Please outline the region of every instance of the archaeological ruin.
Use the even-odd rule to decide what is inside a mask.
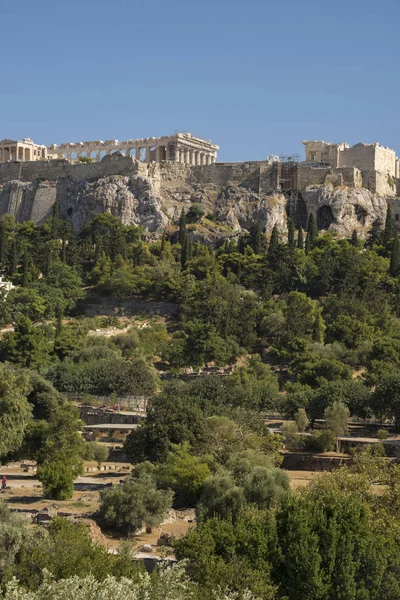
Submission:
[[[69,220],[78,232],[90,218],[101,212],[109,212],[128,224],[141,226],[146,233],[157,237],[169,227],[175,228],[182,208],[189,210],[193,203],[200,205],[204,215],[211,215],[202,234],[206,237],[234,236],[249,228],[254,219],[259,219],[268,233],[276,223],[281,231],[285,231],[287,215],[292,216],[298,226],[306,227],[309,215],[313,213],[320,229],[334,231],[344,236],[356,228],[362,236],[377,218],[385,219],[387,205],[391,206],[395,221],[400,221],[400,164],[395,151],[377,144],[356,144],[304,141],[306,160],[300,161],[297,155],[281,157],[272,155],[265,160],[230,163],[216,162],[218,146],[187,133],[177,133],[169,136],[120,142],[116,140],[70,143],[46,147],[36,145],[29,139],[18,141],[4,140],[0,145],[0,214],[11,214],[20,222],[29,220],[40,222],[49,218],[57,201],[61,217]]]
[[[43,160],[47,158],[47,146],[35,144],[30,138],[23,138],[23,140],[15,140],[5,139],[0,141],[0,162],[8,162],[13,160],[26,161],[32,161]]]
[[[158,138],[153,137],[141,139],[121,141],[116,140],[64,143],[58,146],[54,144],[48,147],[48,154],[55,158],[79,159],[83,157],[97,161],[101,160],[105,155],[118,152],[125,156],[134,156],[139,162],[161,162],[166,160],[190,165],[207,165],[215,163],[219,147],[209,141],[196,137],[189,133],[177,133],[171,136],[165,136]]]

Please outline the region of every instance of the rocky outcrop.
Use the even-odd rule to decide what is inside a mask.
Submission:
[[[356,229],[361,232],[372,225],[373,221],[378,218],[384,220],[387,208],[387,199],[377,195],[364,188],[339,187],[314,185],[302,190],[301,195],[309,213],[313,213],[316,218],[319,228],[323,230],[333,230],[340,235],[347,235]]]
[[[397,202],[396,198],[387,198],[350,183],[343,185],[343,178],[327,176],[324,169],[302,168],[297,176],[297,189],[292,187],[283,193],[278,190],[283,176],[276,167],[265,162],[218,164],[202,167],[190,167],[176,163],[144,164],[127,157],[112,155],[95,164],[73,164],[67,161],[52,161],[41,163],[24,163],[23,169],[11,163],[0,165],[0,214],[13,214],[18,221],[32,220],[42,223],[52,212],[54,203],[58,201],[61,216],[70,219],[76,231],[81,230],[85,222],[98,213],[109,212],[126,223],[140,226],[153,237],[159,237],[164,230],[174,231],[183,207],[188,211],[193,204],[202,205],[204,216],[201,223],[189,228],[192,239],[205,243],[212,243],[216,240],[238,235],[249,228],[255,219],[259,219],[268,233],[276,223],[280,231],[285,231],[287,214],[294,217],[298,225],[305,227],[309,213],[315,214],[320,230],[334,230],[341,235],[349,235],[355,227],[362,236],[376,218],[385,219],[387,202]]]

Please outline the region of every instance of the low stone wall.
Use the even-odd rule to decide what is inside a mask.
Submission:
[[[283,456],[282,468],[289,470],[304,471],[331,471],[347,464],[351,464],[352,460],[350,457],[345,457],[325,456],[320,454],[304,453],[284,453]]]

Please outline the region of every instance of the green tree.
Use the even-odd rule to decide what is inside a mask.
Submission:
[[[315,218],[312,212],[309,216],[308,220],[307,229],[307,236],[310,250],[311,249],[313,249],[315,245],[319,235],[317,223]]]
[[[371,402],[371,407],[375,416],[381,420],[387,419],[394,420],[397,429],[400,429],[400,376],[396,375],[386,377],[378,383],[375,390],[372,395]]]
[[[393,236],[393,223],[391,207],[388,204],[386,214],[384,230],[383,235],[383,242],[385,245],[387,244],[392,240]]]
[[[295,226],[295,222],[293,218],[289,217],[287,220],[288,240],[288,244],[291,248],[295,248],[295,230],[296,232]]]
[[[297,427],[299,431],[300,432],[304,432],[309,424],[309,420],[307,416],[306,412],[304,408],[299,408],[296,412],[294,416]]]
[[[196,510],[198,520],[202,522],[210,518],[217,516],[224,519],[235,521],[244,510],[247,504],[243,488],[236,485],[232,476],[228,473],[218,473],[207,480],[204,485],[203,492]]]
[[[202,492],[205,482],[211,477],[212,473],[209,467],[210,460],[207,461],[207,457],[197,457],[190,453],[190,448],[187,442],[181,445],[172,445],[172,451],[168,453],[165,462],[158,467],[157,478],[157,483],[160,488],[165,489],[169,487],[173,489],[174,493],[174,506],[179,507],[184,507],[195,506]]]
[[[351,239],[350,242],[352,246],[357,247],[358,247],[358,236],[357,231],[355,228],[352,233]]]
[[[103,462],[107,461],[107,460],[109,456],[109,448],[104,444],[94,442],[92,447],[93,453],[93,457],[97,464],[99,470]]]
[[[270,241],[268,249],[268,254],[267,252],[268,259],[271,259],[277,250],[279,246],[279,234],[277,226],[277,224],[275,224],[272,230],[271,235]]]
[[[381,244],[383,240],[382,223],[381,219],[379,217],[373,221],[372,226],[368,234],[366,242],[366,248],[374,248],[372,246]]]
[[[85,444],[80,432],[82,427],[82,423],[79,418],[77,409],[71,404],[64,402],[48,422],[48,430],[45,441],[37,456],[38,463],[37,476],[43,485],[45,496],[54,499],[69,499],[73,493],[73,483],[76,477],[83,473],[83,466],[82,457],[85,451]]]
[[[249,241],[250,245],[256,254],[260,255],[264,254],[265,250],[265,237],[262,224],[259,219],[255,219],[252,223],[250,227],[249,234]]]
[[[336,451],[339,452],[340,450],[339,437],[347,432],[348,426],[348,421],[350,414],[348,407],[342,402],[334,402],[332,405],[326,408],[324,414],[326,426],[334,435],[336,439]]]
[[[395,277],[399,274],[400,268],[400,241],[397,233],[394,237],[391,250],[390,263],[389,271],[392,276]]]
[[[303,231],[302,227],[299,227],[297,241],[297,248],[301,250],[305,249],[304,248],[304,238]]]
[[[0,429],[1,433],[0,438],[0,459],[5,457],[9,453],[17,451],[22,445],[26,428],[31,416],[32,409],[27,400],[27,396],[30,390],[29,378],[26,372],[19,371],[15,370],[9,365],[0,364]]]
[[[121,484],[107,489],[100,493],[100,504],[99,515],[106,525],[125,531],[129,534],[133,533],[145,525],[152,527],[159,525],[172,503],[173,492],[169,490],[156,489],[154,467],[149,463],[143,463],[142,468],[138,465],[130,477]]]

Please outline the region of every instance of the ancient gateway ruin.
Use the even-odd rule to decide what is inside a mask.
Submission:
[[[125,156],[134,156],[139,162],[161,162],[166,160],[194,166],[209,165],[215,163],[219,147],[209,141],[196,137],[189,133],[178,133],[171,136],[165,136],[158,138],[153,137],[133,140],[120,141],[116,140],[64,143],[58,146],[54,144],[48,147],[48,154],[54,158],[80,159],[84,157],[99,162],[105,155],[118,152]]]

